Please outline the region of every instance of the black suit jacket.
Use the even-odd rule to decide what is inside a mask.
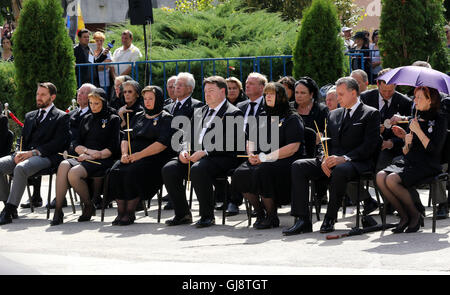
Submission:
[[[8,139],[9,135],[8,124],[8,118],[0,113],[0,157],[7,155],[9,155],[11,151],[11,147],[10,143],[11,143]]]
[[[24,151],[35,149],[39,150],[42,157],[46,157],[50,159],[52,163],[52,166],[57,166],[62,158],[62,157],[57,154],[67,149],[70,143],[69,119],[69,115],[53,106],[50,110],[44,120],[37,126],[36,120],[39,114],[39,110],[31,111],[25,115],[25,121],[22,133],[23,138],[22,141],[22,147]],[[38,138],[35,142],[35,146],[32,146],[32,138]]]
[[[342,108],[335,109],[329,113],[327,123],[327,136],[331,138],[328,142],[329,155],[346,156],[350,158],[353,165],[359,173],[373,169],[376,159],[374,159],[381,140],[380,135],[380,115],[379,111],[371,107],[361,103],[352,115],[350,122],[345,128],[341,128],[344,118],[346,109]],[[323,157],[323,152],[321,156]]]
[[[85,83],[90,83],[95,85],[99,88],[99,83],[98,76],[97,67],[93,67],[91,70],[91,66],[82,66],[80,67],[76,67],[76,78],[79,86],[80,86]],[[83,64],[90,63],[88,59],[85,55],[83,49],[80,44],[77,44],[74,48],[74,53],[76,64]]]
[[[206,104],[204,107],[195,109],[191,122],[191,147],[191,151],[198,150],[202,150],[206,149],[208,154],[207,157],[209,158],[219,166],[223,168],[225,167],[229,167],[230,161],[236,164],[236,167],[239,163],[239,159],[235,156],[238,154],[238,148],[237,146],[239,142],[244,142],[244,134],[242,130],[238,130],[238,125],[233,125],[233,135],[232,137],[227,134],[227,120],[236,118],[243,115],[241,111],[229,102],[225,100],[225,102],[216,114],[215,119],[219,118],[222,123],[222,129],[216,129],[220,127],[214,125],[214,123],[207,129],[203,138],[203,143],[210,133],[210,132],[214,132],[214,136],[211,141],[213,143],[217,142],[218,138],[214,138],[216,134],[222,137],[222,148],[218,149],[208,150],[208,148],[204,146],[199,147],[198,140],[204,125],[202,123],[208,112],[209,108]],[[234,150],[230,151],[227,151],[227,144],[230,140],[234,140]],[[186,148],[187,144],[185,140],[184,145]],[[243,149],[245,150],[245,143]]]
[[[396,91],[395,92],[391,99],[390,105],[385,113],[383,118],[380,117],[381,124],[383,124],[384,120],[389,119],[394,115],[398,113],[403,116],[410,116],[411,114],[412,103],[411,99],[404,95]],[[379,92],[377,88],[372,90],[366,91],[361,94],[361,101],[365,104],[375,108],[378,110],[380,109],[379,102]],[[401,148],[403,145],[403,140],[397,137],[393,134],[392,129],[385,129],[382,134],[383,140],[392,140],[394,144],[394,152],[397,154],[401,154]]]
[[[244,116],[251,101],[248,99],[244,101],[237,104],[236,107],[240,109],[242,111],[243,115]],[[256,109],[255,117],[259,117],[259,116],[264,114],[265,113],[265,109],[264,108],[265,102],[264,98],[263,98],[257,110]]]
[[[175,117],[178,116],[185,116],[191,119],[193,115],[194,111],[195,108],[199,108],[205,105],[204,104],[204,103],[191,97],[189,97],[179,109],[177,112],[173,113],[175,106],[177,101],[164,106],[164,109]]]
[[[73,143],[78,137],[80,125],[82,120],[87,114],[91,113],[90,110],[89,110],[82,115],[80,115],[80,109],[76,109],[70,112],[69,113],[69,128],[71,136],[71,137],[70,151],[73,151],[74,147]]]

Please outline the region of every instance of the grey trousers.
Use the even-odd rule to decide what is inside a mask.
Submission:
[[[51,167],[51,161],[47,158],[38,156],[34,156],[16,165],[14,161],[14,155],[8,155],[0,158],[0,201],[7,201],[7,203],[17,206],[20,204],[22,196],[26,187],[28,178],[33,175],[42,170]],[[14,177],[12,183],[11,191],[9,191],[9,186],[6,180],[6,175],[14,173]]]

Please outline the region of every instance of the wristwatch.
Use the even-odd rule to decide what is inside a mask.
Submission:
[[[38,156],[39,155],[37,151],[38,150],[32,150],[32,156]]]

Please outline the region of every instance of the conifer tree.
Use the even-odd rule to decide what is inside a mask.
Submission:
[[[448,60],[445,50],[445,33],[443,27],[445,22],[443,14],[442,0],[429,0],[425,1],[419,0],[382,0],[382,10],[380,28],[380,42],[379,40],[380,53],[382,57],[383,67],[389,67],[393,68],[401,66],[409,65],[418,60],[426,61],[430,62],[433,68],[444,72],[448,70]]]
[[[13,52],[15,59],[17,90],[17,94],[16,99],[24,109],[15,111],[22,115],[31,110],[35,109],[35,95],[38,82],[52,82],[58,88],[57,98],[54,104],[59,108],[65,110],[76,93],[75,65],[75,61],[72,42],[68,34],[62,17],[63,11],[60,1],[56,0],[28,0],[24,4],[18,26],[14,34],[13,39],[14,43]]]
[[[340,27],[335,6],[331,0],[314,0],[311,6],[304,13],[293,52],[293,60],[294,62],[293,75],[297,79],[302,76],[309,76],[316,81],[319,87],[328,83],[333,83],[343,75],[344,53],[343,39],[339,37]]]

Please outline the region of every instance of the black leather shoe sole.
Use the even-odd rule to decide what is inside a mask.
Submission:
[[[335,230],[333,226],[332,228],[322,228],[320,229],[320,233],[326,233],[333,232]]]

